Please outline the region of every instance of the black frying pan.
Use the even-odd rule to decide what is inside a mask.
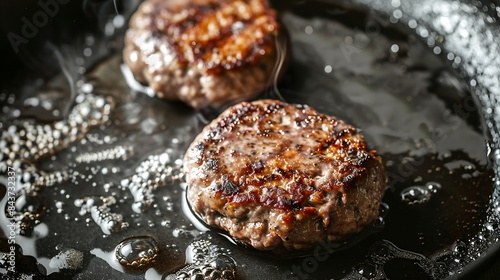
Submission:
[[[209,240],[218,253],[235,260],[237,275],[242,278],[271,279],[389,278],[394,279],[440,279],[448,277],[493,277],[498,274],[498,212],[497,157],[499,122],[496,110],[499,97],[498,22],[500,8],[488,2],[408,1],[273,1],[290,31],[294,60],[278,90],[286,101],[309,104],[321,111],[343,118],[361,128],[372,145],[380,151],[388,167],[390,182],[385,196],[381,220],[359,236],[344,244],[334,244],[321,250],[329,257],[319,260],[312,255],[275,256],[231,243],[213,230],[200,235],[181,208],[183,196],[180,180],[173,176],[173,182],[155,190],[151,209],[139,214],[133,211],[130,190],[121,186],[124,178],[132,178],[138,165],[147,162],[149,156],[168,152],[172,159],[180,157],[192,138],[217,111],[196,112],[180,104],[159,101],[131,88],[124,80],[119,56],[125,21],[137,6],[136,2],[90,1],[62,1],[42,6],[34,1],[0,3],[2,39],[2,100],[2,132],[19,118],[36,118],[37,122],[49,125],[65,119],[72,112],[77,93],[92,92],[113,98],[116,103],[111,115],[112,121],[94,127],[51,156],[31,162],[44,172],[68,172],[68,177],[47,188],[37,190],[36,195],[19,196],[27,199],[18,203],[20,209],[41,213],[17,241],[17,273],[57,279],[130,279],[155,278],[184,270],[185,253],[201,240]],[[160,249],[151,270],[119,266],[112,260],[116,246],[132,236],[151,236]],[[107,236],[88,214],[81,214],[77,198],[110,195],[120,200],[109,208],[122,216],[129,226]],[[72,250],[80,252],[82,257],[76,267],[66,268],[57,258]],[[127,156],[98,159],[97,152],[123,148]],[[9,253],[9,230],[3,225],[5,237],[0,245],[2,252]],[[427,187],[427,193],[418,195],[407,187]],[[271,89],[260,97],[279,97]],[[29,165],[20,165],[16,171],[29,170]],[[3,203],[9,198],[5,191]]]

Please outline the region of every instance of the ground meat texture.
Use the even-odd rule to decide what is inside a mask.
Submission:
[[[337,119],[317,112],[308,106],[287,104],[276,100],[262,100],[251,103],[243,102],[228,109],[204,128],[187,150],[184,160],[184,169],[188,186],[187,196],[191,209],[208,224],[226,230],[235,238],[249,244],[258,249],[279,252],[314,248],[322,240],[341,241],[362,230],[373,222],[378,216],[380,204],[386,184],[386,174],[380,157],[373,150],[368,150],[361,134],[354,128]]]
[[[158,97],[173,100],[180,100],[195,108],[201,108],[209,106],[219,106],[235,100],[248,100],[271,84],[277,76],[279,54],[276,45],[282,29],[276,18],[276,13],[265,0],[148,0],[141,4],[129,23],[130,27],[125,36],[124,60],[138,81],[149,85]]]

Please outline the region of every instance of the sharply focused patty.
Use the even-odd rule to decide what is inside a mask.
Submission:
[[[378,217],[379,207],[386,181],[385,171],[380,157],[373,151],[368,150],[362,136],[352,127],[332,117],[320,114],[308,106],[288,104],[273,100],[262,100],[251,103],[243,102],[228,109],[203,129],[188,149],[184,159],[184,169],[188,186],[187,195],[191,207],[207,224],[224,229],[234,237],[247,243],[258,249],[279,251],[311,248],[323,240],[340,241],[363,229]]]
[[[269,6],[265,0],[148,0],[139,6],[138,11],[132,16],[129,29],[126,34],[125,45],[123,56],[125,61],[138,81],[148,84],[156,93],[158,97],[173,100],[180,100],[197,109],[211,105],[221,105],[229,101],[244,100],[252,97],[272,83],[276,73],[278,62],[277,39],[281,28],[276,19],[276,13]]]

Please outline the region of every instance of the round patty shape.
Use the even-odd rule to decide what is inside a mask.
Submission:
[[[272,83],[278,68],[278,52],[276,44],[280,27],[276,18],[276,13],[265,0],[148,0],[141,4],[129,23],[130,27],[125,36],[124,60],[138,81],[149,85],[155,92],[158,97],[173,100],[180,100],[195,108],[201,108],[209,106],[219,106],[231,101],[242,101],[253,97]]]
[[[187,197],[192,209],[208,224],[228,231],[230,235],[259,249],[278,252],[313,248],[322,240],[341,241],[358,232],[373,222],[378,216],[380,204],[386,184],[386,174],[380,157],[373,151],[367,150],[363,137],[356,129],[335,118],[319,113],[306,105],[293,105],[274,100],[262,100],[251,103],[244,102],[229,108],[203,129],[190,146],[184,158],[184,169],[188,186]]]

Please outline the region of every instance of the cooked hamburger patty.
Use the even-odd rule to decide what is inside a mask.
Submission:
[[[217,106],[235,100],[245,100],[254,96],[273,82],[273,75],[278,62],[277,39],[281,28],[277,21],[275,11],[271,9],[265,0],[148,0],[140,5],[136,13],[132,16],[129,29],[126,34],[123,58],[138,81],[149,85],[156,93],[158,97],[173,100],[180,100],[197,109],[211,105]]]
[[[249,244],[258,249],[280,251],[312,248],[322,240],[341,241],[362,230],[378,217],[379,207],[386,183],[385,167],[375,151],[368,150],[362,136],[351,126],[332,117],[324,115],[305,105],[292,105],[274,100],[262,100],[251,103],[243,102],[228,109],[204,128],[187,150],[184,160],[184,169],[188,186],[187,197],[192,209],[208,224],[228,231],[233,237]]]

